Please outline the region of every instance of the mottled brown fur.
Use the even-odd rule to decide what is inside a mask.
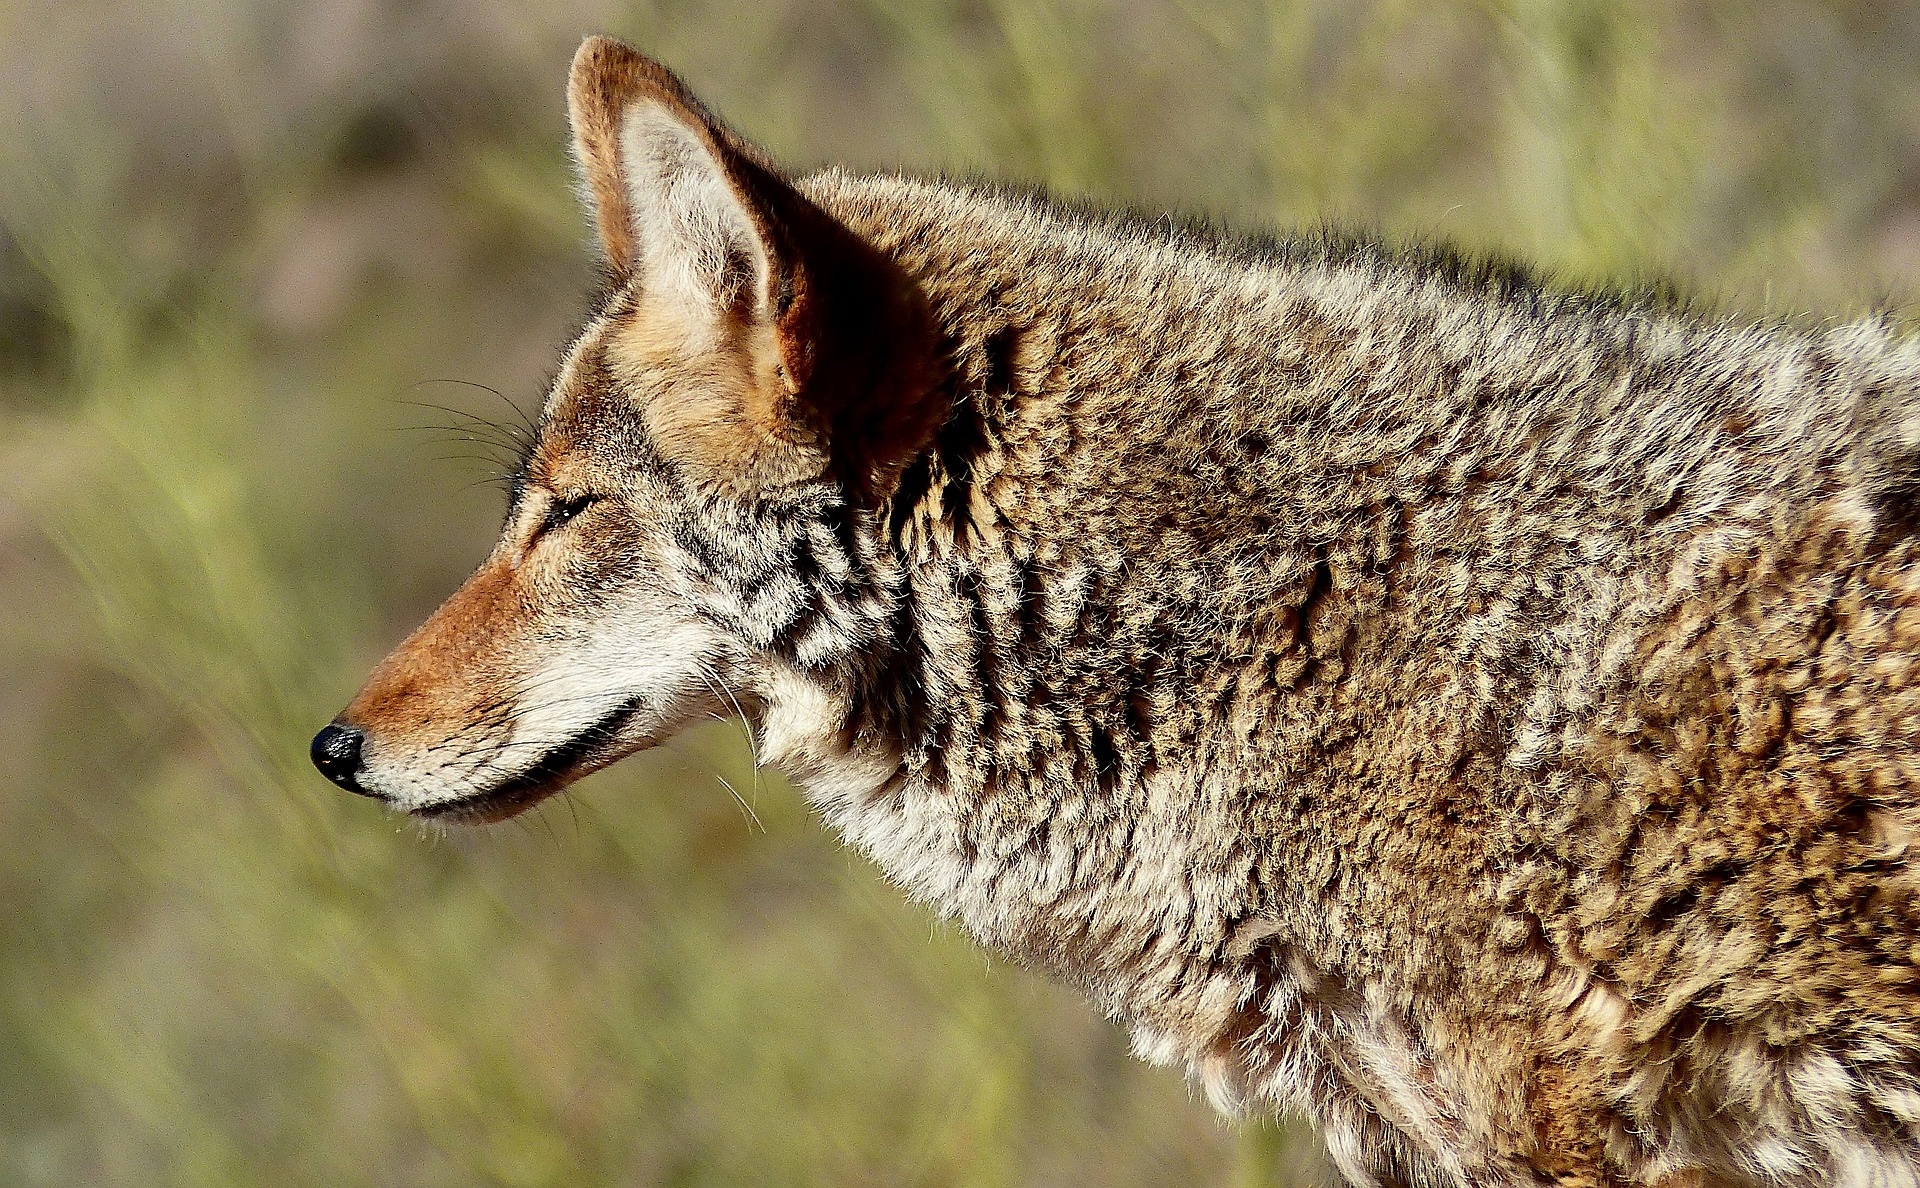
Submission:
[[[617,43],[593,40],[575,62],[572,113],[617,292],[569,353],[496,558],[378,674],[343,718],[368,732],[368,788],[417,813],[488,812],[534,754],[547,791],[735,698],[829,822],[900,881],[1002,952],[1071,980],[1131,1029],[1144,1056],[1186,1066],[1222,1107],[1306,1112],[1354,1183],[1520,1185],[1920,1184],[1920,888],[1912,845],[1920,824],[1920,349],[1871,321],[1815,333],[1705,321],[1653,303],[1546,290],[1516,274],[1326,239],[1255,246],[983,188],[829,171],[788,183],[660,69]],[[458,729],[478,687],[511,701],[458,774],[420,774],[421,739]],[[705,190],[647,181],[648,137],[714,155]],[[514,642],[510,658],[477,662],[455,642],[492,631]],[[662,104],[694,139],[624,114]],[[650,201],[681,221],[646,240]],[[725,263],[750,225],[746,270]]]

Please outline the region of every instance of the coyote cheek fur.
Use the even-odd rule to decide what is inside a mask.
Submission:
[[[331,778],[424,817],[499,818],[711,711],[742,711],[834,829],[986,944],[1078,983],[1154,1060],[1184,1065],[1224,1109],[1304,1111],[1357,1185],[1903,1185],[1920,1183],[1920,851],[1920,348],[1873,321],[1814,332],[1710,322],[1658,303],[1549,291],[1510,271],[1331,238],[1252,245],[983,188],[832,170],[792,179],[703,108],[670,73],[616,41],[591,39],[573,63],[570,116],[612,286],[564,360],[495,551],[314,744]]]

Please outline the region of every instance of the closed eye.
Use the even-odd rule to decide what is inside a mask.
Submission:
[[[559,529],[575,518],[591,505],[598,501],[599,496],[583,494],[570,497],[556,499],[550,503],[539,529],[542,534]]]

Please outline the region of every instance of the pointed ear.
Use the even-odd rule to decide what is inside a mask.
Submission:
[[[585,181],[603,254],[617,282],[637,281],[648,290],[668,293],[691,306],[765,319],[774,315],[778,293],[788,281],[770,192],[780,178],[762,152],[715,119],[672,73],[623,43],[603,36],[585,40],[573,60],[568,87],[575,156]]]
[[[932,325],[918,290],[890,260],[802,195],[763,152],[715,118],[672,73],[618,40],[594,36],[582,44],[572,64],[568,93],[575,153],[588,193],[603,254],[617,284],[632,284],[695,318],[710,317],[766,345],[778,375],[721,415],[690,406],[670,414],[682,439],[707,441],[715,463],[758,459],[757,473],[800,474],[818,469],[810,459],[841,471],[851,488],[881,495],[929,438],[947,410],[934,388]]]

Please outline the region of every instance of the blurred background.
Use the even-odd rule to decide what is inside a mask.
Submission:
[[[839,847],[777,775],[752,773],[739,728],[719,725],[602,775],[511,825],[435,839],[327,785],[306,766],[307,738],[484,551],[503,507],[485,428],[532,409],[593,277],[565,157],[563,72],[581,35],[613,31],[666,59],[716,108],[787,162],[1025,178],[1102,200],[1278,227],[1329,220],[1518,254],[1574,284],[1670,274],[1725,316],[1821,320],[1899,304],[1920,281],[1920,3],[1690,0],[1191,0],[769,0],[734,6],[582,0],[0,0],[0,1184],[1303,1185],[1327,1182],[1315,1145],[1294,1126],[1224,1124],[1171,1072],[1133,1062],[1119,1032],[1071,994],[986,956]]]

